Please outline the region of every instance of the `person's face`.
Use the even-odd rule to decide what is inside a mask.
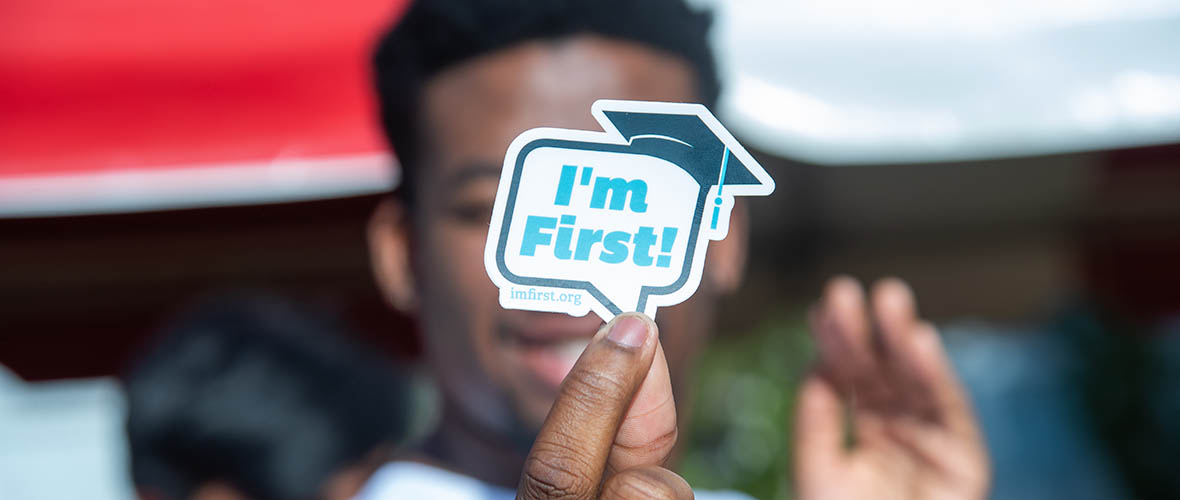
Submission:
[[[370,227],[375,271],[379,282],[396,307],[417,310],[429,363],[437,375],[450,408],[481,429],[507,436],[531,437],[548,412],[561,381],[602,322],[593,312],[584,317],[501,309],[497,290],[484,269],[483,252],[503,158],[510,142],[523,131],[540,126],[600,130],[590,113],[591,103],[600,98],[693,102],[698,100],[694,75],[689,65],[678,58],[631,43],[592,37],[577,37],[560,41],[527,43],[465,62],[440,74],[426,86],[423,98],[424,153],[417,165],[416,205],[409,210],[391,201],[378,210]],[[744,223],[738,209],[727,240],[711,243],[705,273],[699,291],[687,303],[660,310],[657,316],[674,386],[678,387],[711,323],[717,294],[737,286],[744,256]]]

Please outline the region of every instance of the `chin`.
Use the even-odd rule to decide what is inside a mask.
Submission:
[[[543,395],[539,394],[531,394],[525,397],[519,406],[518,417],[519,422],[522,428],[534,436],[539,430],[548,414],[556,397],[556,391],[552,394]]]

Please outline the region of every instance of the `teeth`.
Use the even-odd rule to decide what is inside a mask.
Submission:
[[[574,362],[581,354],[589,344],[590,339],[573,339],[558,344],[553,348],[558,354]]]

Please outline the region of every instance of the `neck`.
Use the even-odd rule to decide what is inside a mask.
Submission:
[[[511,489],[516,488],[526,455],[495,433],[479,429],[449,409],[444,409],[443,416],[439,426],[429,438],[419,447],[419,451],[431,461],[449,470],[489,483]]]

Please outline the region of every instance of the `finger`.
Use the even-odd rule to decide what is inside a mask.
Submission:
[[[871,297],[873,318],[879,331],[886,350],[896,349],[899,344],[904,343],[915,325],[917,312],[915,300],[911,288],[903,281],[896,278],[887,278],[879,281],[873,286]]]
[[[625,470],[613,476],[604,484],[601,499],[606,500],[692,500],[694,496],[693,491],[685,480],[673,472],[658,466],[645,466]]]
[[[844,419],[843,408],[840,398],[828,381],[813,373],[804,380],[797,397],[794,434],[795,438],[794,453],[794,461],[797,481],[801,492],[809,491],[812,486],[820,487],[828,480],[827,472],[838,469],[838,462],[844,459]]]
[[[876,368],[875,356],[871,346],[871,334],[866,313],[863,289],[857,280],[846,276],[831,279],[825,288],[820,304],[812,313],[812,330],[820,355],[820,370],[834,382],[838,391],[847,395],[857,386],[869,379]]]
[[[891,399],[882,403],[877,409],[891,413],[913,414],[929,418],[933,411],[922,377],[918,376],[912,349],[912,335],[918,322],[916,302],[912,290],[904,281],[896,278],[887,278],[877,282],[871,291],[871,311],[881,344],[881,371],[877,378],[893,388],[888,393]]]
[[[920,322],[914,328],[908,344],[916,369],[917,375],[928,390],[931,401],[938,418],[949,430],[957,435],[972,439],[978,446],[982,446],[980,433],[968,395],[960,382],[948,357],[936,329],[930,323]]]
[[[618,316],[599,331],[568,374],[526,460],[517,495],[518,499],[533,500],[556,499],[589,499],[596,496],[610,451],[625,413],[649,369],[655,354],[657,342],[656,327],[650,319],[639,313],[629,313]]]
[[[618,430],[607,464],[607,474],[640,466],[663,465],[670,455],[678,437],[676,411],[668,367],[661,345],[657,342],[655,357]]]

